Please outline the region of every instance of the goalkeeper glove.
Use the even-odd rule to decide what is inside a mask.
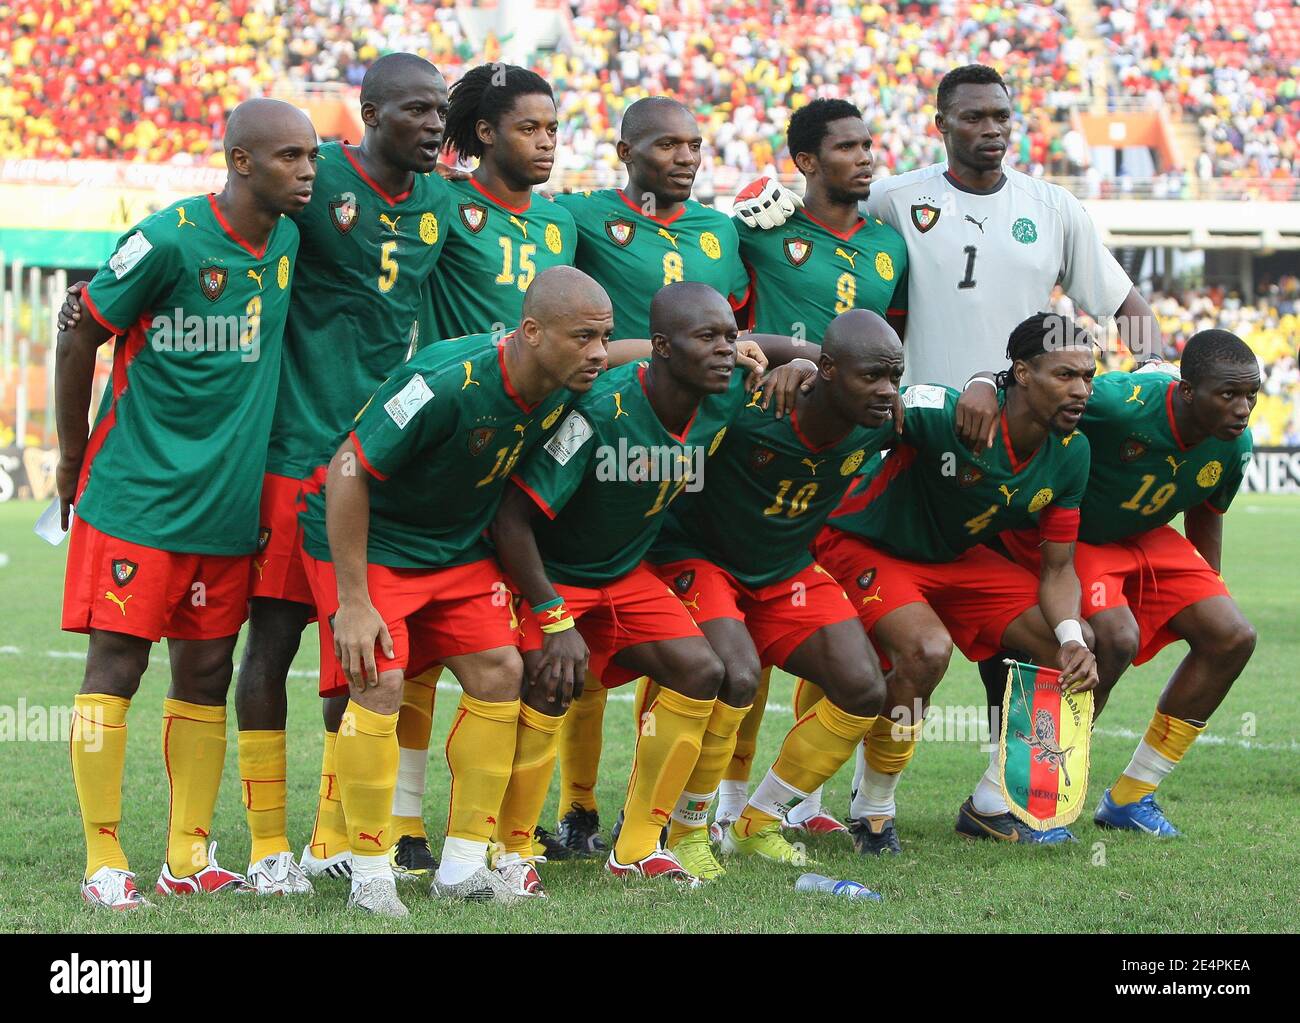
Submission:
[[[783,225],[803,203],[799,197],[770,178],[762,177],[752,182],[738,193],[733,204],[733,211],[747,226],[767,230]]]

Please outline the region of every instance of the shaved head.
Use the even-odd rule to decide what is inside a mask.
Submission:
[[[610,300],[603,288],[590,276],[572,266],[557,266],[545,270],[534,279],[525,295],[522,313],[522,318],[532,318],[543,324],[550,324],[582,312],[613,312]]]
[[[734,314],[724,296],[705,283],[682,281],[663,286],[652,298],[649,315],[650,330],[652,335],[661,334],[668,337],[689,332],[702,323],[728,318],[734,323]]]
[[[379,106],[394,98],[410,92],[413,86],[426,78],[441,80],[442,76],[437,67],[426,59],[416,54],[408,52],[396,52],[382,56],[371,65],[363,77],[360,93],[361,104],[372,103]]]
[[[238,148],[250,153],[261,154],[273,149],[288,140],[309,139],[314,145],[316,136],[314,128],[306,114],[289,103],[267,98],[252,98],[240,103],[231,113],[228,119],[223,140],[223,148],[229,167],[232,150]]]
[[[831,410],[843,423],[853,423],[871,428],[879,427],[891,418],[904,366],[903,346],[893,328],[875,312],[859,308],[840,314],[827,327],[823,335],[818,377],[810,400],[822,408]]]
[[[698,131],[696,118],[685,105],[669,97],[657,96],[637,100],[625,110],[620,127],[620,138],[625,142],[634,143],[649,135],[659,134],[676,130],[689,125],[689,130]]]
[[[896,333],[886,320],[873,311],[858,308],[841,313],[827,326],[821,344],[822,352],[838,364],[855,365],[901,354],[902,345]]]

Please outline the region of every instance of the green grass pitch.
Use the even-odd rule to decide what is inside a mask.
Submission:
[[[1261,636],[1255,657],[1193,751],[1161,789],[1161,803],[1186,837],[1171,842],[1096,830],[1086,813],[1074,827],[1080,843],[1062,849],[972,845],[953,834],[954,815],[987,761],[974,741],[923,741],[899,789],[901,857],[886,861],[858,859],[843,835],[809,841],[821,873],[860,880],[885,895],[881,904],[862,904],[794,892],[795,871],[764,863],[738,862],[723,880],[696,892],[613,880],[594,862],[543,866],[551,901],[512,908],[437,905],[417,886],[402,886],[413,915],[399,924],[347,914],[345,882],[319,881],[315,897],[287,901],[230,896],[169,901],[152,911],[121,915],[89,912],[77,895],[84,853],[65,737],[0,740],[0,867],[7,894],[0,904],[0,930],[26,932],[475,932],[566,931],[713,933],[838,931],[891,933],[912,931],[1191,932],[1293,931],[1300,830],[1294,810],[1300,787],[1300,708],[1295,666],[1300,660],[1295,600],[1300,559],[1300,496],[1242,496],[1226,520],[1225,578]],[[30,530],[41,508],[29,503],[0,505],[0,704],[12,718],[19,708],[67,708],[81,681],[85,639],[58,630],[65,552],[42,543]],[[163,854],[167,796],[159,742],[160,708],[167,681],[165,651],[159,647],[132,708],[124,796],[123,842],[144,890],[151,889]],[[320,754],[320,718],[315,682],[315,629],[308,631],[290,683],[289,760],[289,833],[298,852],[312,824]],[[1094,735],[1089,807],[1125,765],[1180,650],[1173,647],[1122,681]],[[628,771],[632,736],[631,689],[613,692],[605,722],[606,749],[598,795],[606,828],[617,813]],[[221,861],[237,870],[247,865],[248,838],[239,793],[232,705],[227,762],[214,826]],[[425,811],[435,849],[440,845],[447,795],[442,745],[457,695],[445,687],[439,694]],[[784,676],[774,683],[754,778],[771,763],[790,718],[791,682]],[[978,705],[983,697],[976,670],[957,656],[934,702],[942,707]],[[851,775],[847,767],[827,786],[827,806],[843,814]],[[554,791],[543,820],[555,821]]]

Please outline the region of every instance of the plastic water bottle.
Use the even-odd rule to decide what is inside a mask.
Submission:
[[[858,882],[850,880],[838,880],[814,873],[805,873],[798,878],[795,884],[795,890],[802,892],[821,892],[840,897],[876,901],[882,901],[882,896]]]

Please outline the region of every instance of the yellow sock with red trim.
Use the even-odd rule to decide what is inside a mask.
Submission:
[[[335,770],[335,753],[338,733],[326,731],[324,737],[318,804],[312,835],[309,844],[309,852],[320,859],[327,859],[349,850],[348,834]]]
[[[736,743],[731,759],[724,773],[724,781],[735,781],[747,785],[752,767],[752,763],[757,747],[757,741],[763,718],[767,701],[770,677],[770,669],[765,669],[753,703],[738,729]]]
[[[702,740],[716,701],[690,698],[662,686],[647,713],[638,736],[625,805],[624,820],[615,849],[615,856],[620,863],[632,864],[648,856],[656,849],[661,830],[668,823],[699,757]]]
[[[877,718],[851,715],[824,698],[810,712],[798,720],[787,735],[775,764],[756,789],[744,811],[733,826],[739,836],[746,837],[779,820],[783,813],[803,799],[832,776],[850,758]]]
[[[501,802],[496,833],[498,841],[507,852],[526,857],[533,855],[533,836],[546,799],[554,769],[564,716],[548,716],[521,702],[518,720],[515,752],[508,785]]]
[[[392,841],[404,836],[428,838],[422,813],[437,682],[443,667],[437,666],[415,678],[404,680],[402,703],[398,715],[396,731],[399,749],[398,775],[393,801],[391,827]]]
[[[485,702],[463,693],[446,745],[446,755],[451,776],[451,793],[446,834],[448,838],[487,844],[497,824],[514,760],[521,704],[518,699],[504,702]]]
[[[337,780],[346,822],[349,847],[354,856],[374,856],[387,853],[393,842],[391,831],[391,809],[398,768],[397,714],[376,713],[349,699],[342,718],[335,749]]]
[[[575,802],[584,809],[594,811],[597,807],[595,790],[603,744],[603,720],[609,691],[588,675],[582,695],[570,705],[558,737],[558,755],[560,766],[560,793],[559,812],[562,817]]]
[[[1111,799],[1118,805],[1131,804],[1154,792],[1160,783],[1182,759],[1206,726],[1170,716],[1157,709],[1128,766],[1111,789]]]
[[[683,836],[707,825],[707,814],[727,766],[731,761],[739,726],[749,711],[749,706],[737,708],[718,700],[714,705],[701,740],[700,754],[673,813],[667,844],[672,849]]]
[[[163,705],[162,738],[164,764],[169,782],[170,801],[166,863],[172,875],[178,879],[192,876],[208,866],[208,850],[213,815],[223,769],[227,743],[225,706],[198,705],[167,697]]]
[[[287,796],[286,735],[285,730],[242,730],[237,733],[238,755],[243,801],[251,838],[250,866],[263,858],[290,850],[287,834],[286,809]]]
[[[793,707],[795,719],[799,719],[812,710],[815,705],[823,699],[825,695],[821,688],[805,679],[798,678],[795,685]]]
[[[121,814],[121,793],[127,737],[126,715],[130,704],[129,699],[103,694],[79,694],[74,697],[74,713],[70,738],[72,768],[86,842],[87,858],[85,875],[87,879],[104,866],[125,870],[130,869],[118,836]]]

